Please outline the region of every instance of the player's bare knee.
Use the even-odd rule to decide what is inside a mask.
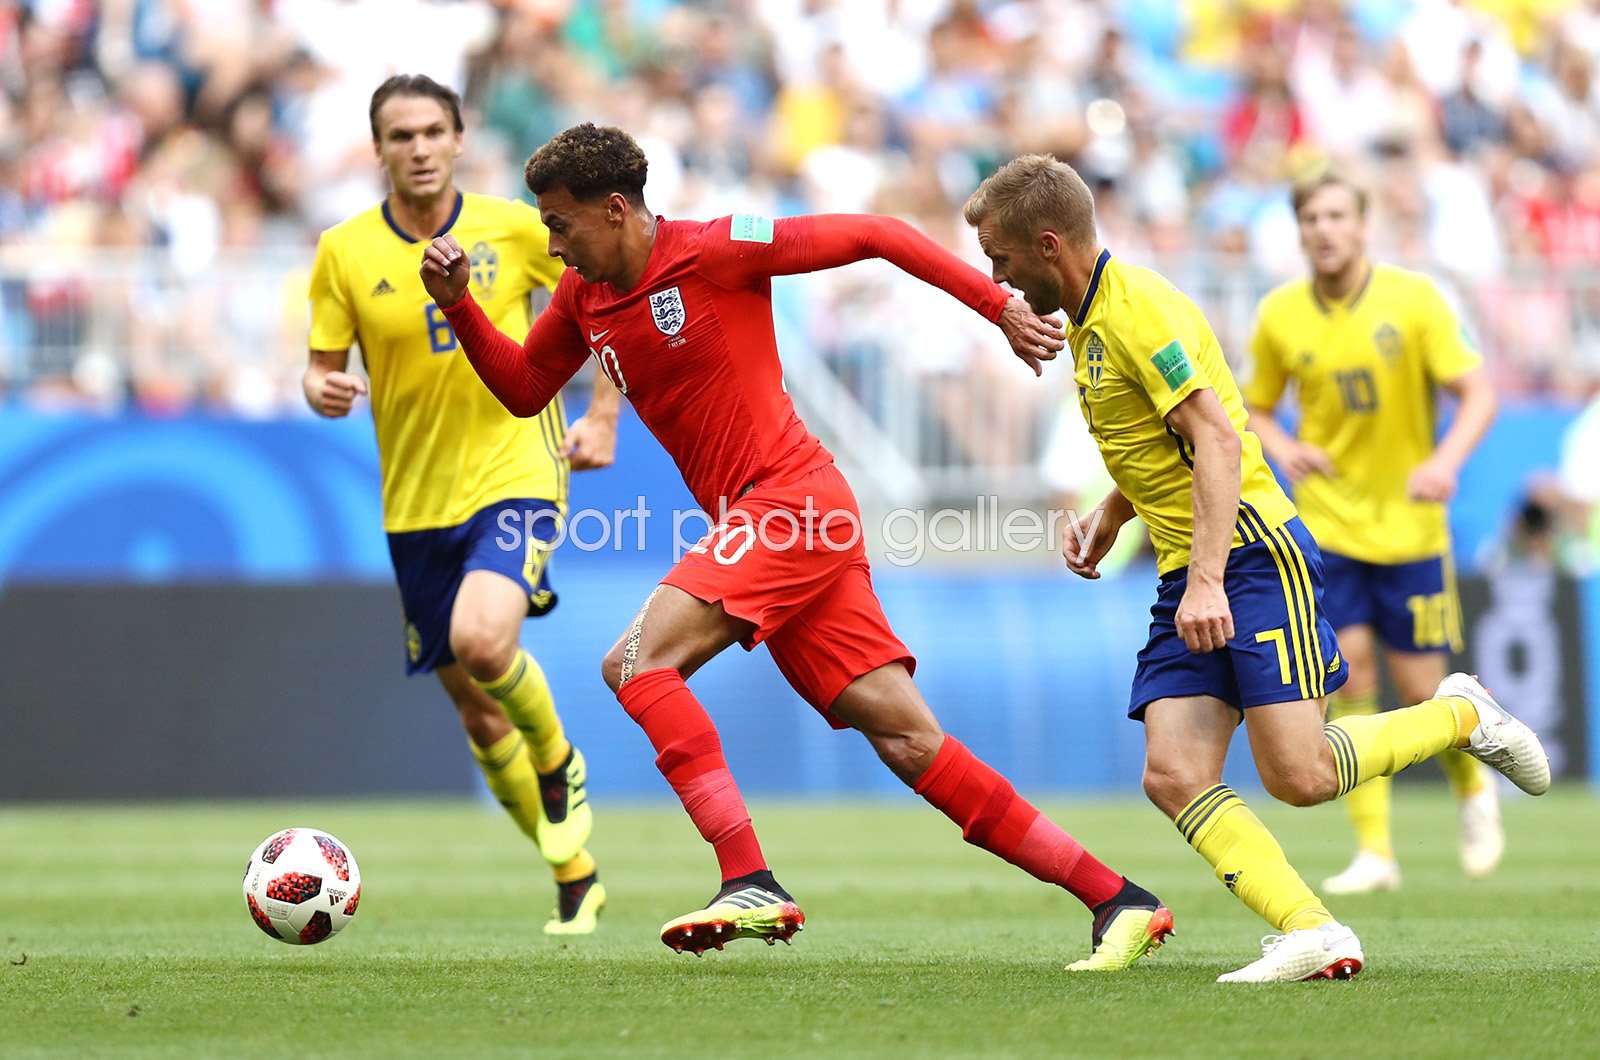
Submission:
[[[889,733],[864,733],[880,759],[898,777],[908,784],[914,783],[932,763],[938,752],[942,735],[936,732],[913,731]]]
[[[1315,770],[1297,769],[1263,775],[1262,780],[1268,794],[1279,801],[1298,807],[1309,807],[1329,801],[1337,796],[1337,778]]]
[[[473,678],[481,682],[492,682],[505,674],[516,654],[517,643],[514,637],[508,637],[482,627],[469,627],[461,630],[452,629],[451,650],[463,669]]]
[[[1147,768],[1142,779],[1142,787],[1150,802],[1170,817],[1175,815],[1175,811],[1185,804],[1181,797],[1176,779],[1172,774],[1158,771]]]
[[[606,685],[614,694],[620,691],[628,675],[625,671],[625,660],[624,643],[620,641],[606,652],[601,663],[601,674]]]
[[[1174,817],[1196,797],[1208,788],[1218,782],[1217,778],[1198,774],[1179,765],[1148,762],[1142,779],[1143,788],[1149,800],[1170,817]]]
[[[657,647],[649,644],[632,644],[625,638],[611,648],[602,659],[602,678],[614,693],[619,691],[626,682],[639,675],[654,670],[667,669],[674,670],[686,677],[687,658],[681,646],[668,644]]]

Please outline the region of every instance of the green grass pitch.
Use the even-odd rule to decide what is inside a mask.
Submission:
[[[831,1056],[1583,1056],[1600,1052],[1600,942],[1591,917],[1600,896],[1600,802],[1579,788],[1507,800],[1510,852],[1498,875],[1468,883],[1455,867],[1453,805],[1440,788],[1402,791],[1396,821],[1407,886],[1399,894],[1337,900],[1332,909],[1362,934],[1369,966],[1354,982],[1224,988],[1214,976],[1254,957],[1264,926],[1234,901],[1152,807],[1130,801],[1050,804],[1049,812],[1107,860],[1162,895],[1176,913],[1177,937],[1127,974],[1075,978],[1061,968],[1087,950],[1088,916],[1072,899],[961,843],[952,825],[916,802],[757,804],[754,812],[774,867],[811,918],[792,948],[743,941],[700,959],[667,951],[654,935],[661,921],[704,902],[715,885],[714,862],[675,805],[598,806],[594,848],[612,899],[597,936],[555,941],[539,933],[553,893],[530,848],[497,812],[472,802],[0,808],[0,1056],[482,1056],[486,1055]],[[351,844],[364,874],[361,913],[341,936],[310,949],[277,944],[253,927],[240,897],[239,878],[253,844],[283,825],[322,826]],[[1338,808],[1296,812],[1256,796],[1252,801],[1311,881],[1344,866],[1349,831]]]

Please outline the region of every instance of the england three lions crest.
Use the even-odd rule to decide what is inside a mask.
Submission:
[[[686,324],[686,312],[679,288],[675,286],[648,296],[654,324],[665,336],[676,336]]]

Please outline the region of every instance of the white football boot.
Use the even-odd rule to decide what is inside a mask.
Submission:
[[[1336,922],[1329,922],[1317,928],[1296,930],[1283,935],[1269,935],[1262,939],[1262,957],[1239,970],[1219,976],[1218,983],[1248,983],[1291,982],[1327,979],[1351,979],[1362,970],[1364,955],[1359,941],[1351,929]]]
[[[1505,835],[1501,820],[1498,794],[1492,782],[1485,785],[1484,789],[1461,800],[1459,806],[1460,838],[1459,854],[1462,869],[1471,879],[1482,879],[1493,873],[1502,859],[1505,848]]]
[[[1324,880],[1322,887],[1323,892],[1330,895],[1343,896],[1398,890],[1402,881],[1399,865],[1394,858],[1386,858],[1367,850],[1359,850],[1350,865],[1343,871]]]
[[[1551,781],[1549,760],[1537,735],[1525,724],[1510,715],[1475,678],[1468,674],[1457,672],[1446,677],[1436,690],[1436,697],[1462,697],[1474,704],[1479,716],[1479,722],[1470,735],[1468,744],[1463,751],[1506,776],[1520,789],[1532,795],[1541,795],[1549,789]]]

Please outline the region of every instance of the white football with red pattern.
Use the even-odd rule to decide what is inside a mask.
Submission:
[[[339,932],[355,915],[360,900],[360,876],[356,861],[345,844],[328,833],[313,828],[290,828],[272,834],[258,846],[248,861],[243,880],[243,894],[252,919],[265,933],[290,944],[316,944]]]

